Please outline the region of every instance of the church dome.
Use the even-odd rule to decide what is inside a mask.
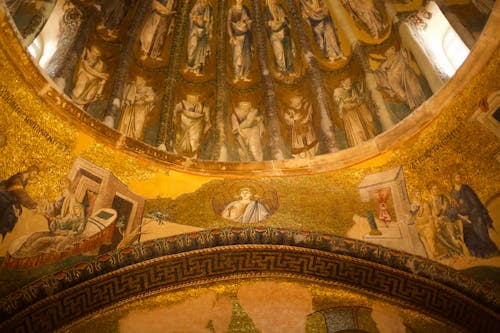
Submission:
[[[416,122],[422,125],[432,118],[425,101],[442,87],[467,56],[474,40],[470,31],[481,30],[487,18],[480,7],[469,5],[479,19],[472,24],[453,12],[453,6],[419,1],[300,0],[224,1],[207,0],[189,1],[164,0],[128,1],[47,1],[31,3],[6,1],[13,20],[34,60],[73,105],[71,112],[77,120],[91,125],[95,135],[104,136],[125,150],[192,171],[226,171],[259,170],[270,173],[319,167],[333,169],[380,154],[395,142],[410,137],[421,127],[408,125]],[[469,33],[460,38],[455,30]]]
[[[0,0],[0,325],[0,331],[31,332],[388,332],[500,332],[500,130],[499,49],[500,5],[489,0]]]

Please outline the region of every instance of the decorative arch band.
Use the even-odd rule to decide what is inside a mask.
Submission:
[[[225,280],[261,277],[282,277],[324,283],[340,284],[401,303],[466,330],[492,332],[500,330],[499,299],[495,293],[482,285],[454,270],[426,259],[372,244],[322,233],[257,227],[253,228],[233,228],[208,230],[149,241],[113,251],[46,276],[0,300],[1,316],[0,330],[5,331],[28,332],[49,332],[110,306],[154,292]]]

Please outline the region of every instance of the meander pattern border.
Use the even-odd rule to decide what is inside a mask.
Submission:
[[[178,288],[184,285],[247,277],[281,276],[328,283],[335,283],[358,289],[405,304],[464,329],[473,331],[490,332],[500,331],[499,297],[491,290],[462,274],[448,267],[426,259],[364,242],[321,233],[257,227],[253,228],[233,228],[208,230],[148,241],[110,252],[44,277],[0,300],[0,331],[31,332],[48,332],[66,325],[84,316],[129,299],[165,288]]]

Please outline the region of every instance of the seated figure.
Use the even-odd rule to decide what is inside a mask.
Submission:
[[[84,213],[84,209],[83,205],[77,202],[74,202],[70,210],[67,214],[63,216],[57,217],[50,222],[49,227],[50,231],[64,230],[68,230],[74,233],[80,233],[84,231],[85,225]]]

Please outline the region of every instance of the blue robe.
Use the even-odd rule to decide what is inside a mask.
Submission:
[[[462,220],[463,227],[464,241],[471,255],[476,257],[487,258],[500,254],[499,250],[493,241],[489,238],[488,228],[493,228],[493,222],[486,209],[472,189],[467,185],[463,184],[458,191],[454,188],[452,189],[451,194],[455,202],[457,213],[461,215],[466,216],[471,223]]]

